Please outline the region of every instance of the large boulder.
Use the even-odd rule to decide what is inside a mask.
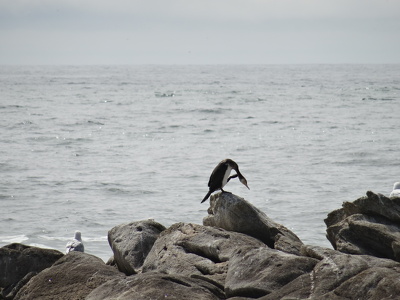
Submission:
[[[238,296],[255,297],[260,297],[268,294],[286,285],[298,277],[311,272],[319,260],[313,258],[294,255],[266,247],[261,247],[256,249],[251,249],[247,251],[239,251],[230,259],[225,286],[225,292],[228,297]]]
[[[325,220],[327,227],[327,237],[335,249],[342,252],[352,254],[365,254],[400,261],[400,198],[388,198],[381,194],[376,194],[372,192],[367,192],[367,196],[359,198],[353,202],[347,202],[343,203],[342,208],[331,212]]]
[[[225,281],[229,260],[237,250],[256,248],[266,246],[261,241],[246,235],[239,233],[226,231],[219,228],[209,227],[193,224],[177,223],[161,233],[147,257],[142,268],[143,273],[153,271],[169,274],[175,274],[193,277],[201,278],[214,284],[222,289],[224,288]]]
[[[140,274],[127,277],[123,279],[117,279],[109,281],[92,291],[84,300],[107,300],[111,299],[126,300],[160,299],[199,300],[217,300],[224,296],[221,292],[218,296],[214,294],[216,289],[213,285],[206,282],[200,279],[186,277],[179,275],[172,275],[149,272],[151,273]]]
[[[0,299],[8,299],[6,300],[14,299],[14,298],[20,289],[27,283],[28,283],[31,278],[37,275],[37,273],[35,272],[30,272],[22,278],[18,283],[11,285],[1,291]]]
[[[365,255],[354,255],[344,254],[338,251],[314,246],[303,246],[302,253],[316,259],[320,260],[309,273],[298,277],[286,285],[261,298],[263,300],[292,299],[337,300],[360,299],[393,299],[400,294],[400,263],[387,259],[383,259]]]
[[[53,253],[58,260],[43,269],[33,270],[26,268],[20,274],[20,264],[32,266],[32,261],[39,261],[36,254],[21,254],[33,248],[19,245],[0,248],[0,266],[2,287],[7,284],[7,298],[20,300],[31,299],[85,299],[89,300],[116,299],[219,299],[246,300],[255,298],[264,300],[295,299],[326,300],[371,299],[394,299],[400,295],[400,262],[400,242],[399,229],[400,219],[399,198],[389,198],[368,191],[367,196],[344,204],[342,209],[330,213],[326,219],[328,236],[336,250],[303,245],[297,236],[283,226],[272,221],[263,213],[243,199],[229,193],[220,193],[212,196],[208,215],[203,221],[205,226],[178,222],[167,229],[153,221],[139,221],[114,227],[109,233],[109,242],[114,252],[116,267],[105,265],[101,259],[81,252],[72,252],[64,256],[60,253]],[[49,250],[37,249],[33,253]]]
[[[271,248],[294,254],[299,255],[302,244],[301,240],[291,231],[282,225],[277,223],[272,220],[263,212],[245,200],[231,193],[225,192],[213,194],[210,198],[210,206],[208,210],[208,216],[203,219],[203,225],[217,227],[232,231],[239,232],[259,239]]]
[[[163,230],[165,230],[164,226],[152,220],[144,220],[142,221],[133,222],[126,224],[121,224],[111,229],[108,233],[108,240],[114,254],[114,262],[117,266],[119,270],[127,275],[135,274],[139,272],[144,260],[151,249],[155,241]]]
[[[49,300],[53,299],[62,300],[77,300],[83,299],[94,289],[107,281],[117,277],[125,277],[116,268],[105,265],[101,259],[86,253],[72,251],[60,259],[49,268],[44,270],[32,278],[17,294],[15,300],[29,300],[34,299]]]
[[[29,273],[37,273],[50,266],[64,255],[64,254],[56,250],[33,247],[17,243],[14,243],[0,248],[0,288],[5,288],[16,284]]]

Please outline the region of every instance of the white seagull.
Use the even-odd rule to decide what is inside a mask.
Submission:
[[[390,197],[400,197],[400,182],[396,182],[395,184],[394,182],[393,190],[390,195]]]
[[[72,251],[77,251],[84,252],[84,246],[81,237],[81,232],[79,231],[75,231],[74,239],[68,242],[66,246],[66,253],[68,253]]]

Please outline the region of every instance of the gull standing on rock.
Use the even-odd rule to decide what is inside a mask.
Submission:
[[[202,203],[207,200],[212,193],[217,190],[224,192],[223,188],[227,183],[230,179],[238,177],[241,183],[245,185],[249,189],[248,184],[247,186],[247,181],[244,176],[240,172],[237,163],[230,159],[225,159],[220,162],[214,169],[210,177],[208,185],[209,191],[201,202]],[[233,168],[236,172],[236,175],[229,176]]]
[[[400,197],[400,182],[396,182],[395,184],[394,182],[393,190],[390,195],[390,197]]]
[[[84,247],[81,236],[81,232],[79,231],[75,231],[74,239],[68,242],[66,246],[66,253],[70,253],[68,252],[75,251],[84,252]]]

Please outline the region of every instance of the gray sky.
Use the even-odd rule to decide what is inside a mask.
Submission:
[[[308,63],[400,63],[400,0],[200,0],[108,0],[0,0],[0,64],[241,64]]]

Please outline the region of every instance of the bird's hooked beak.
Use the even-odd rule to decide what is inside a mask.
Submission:
[[[243,177],[241,177],[240,180],[240,182],[244,185],[250,190],[249,186],[248,188],[247,180]]]

